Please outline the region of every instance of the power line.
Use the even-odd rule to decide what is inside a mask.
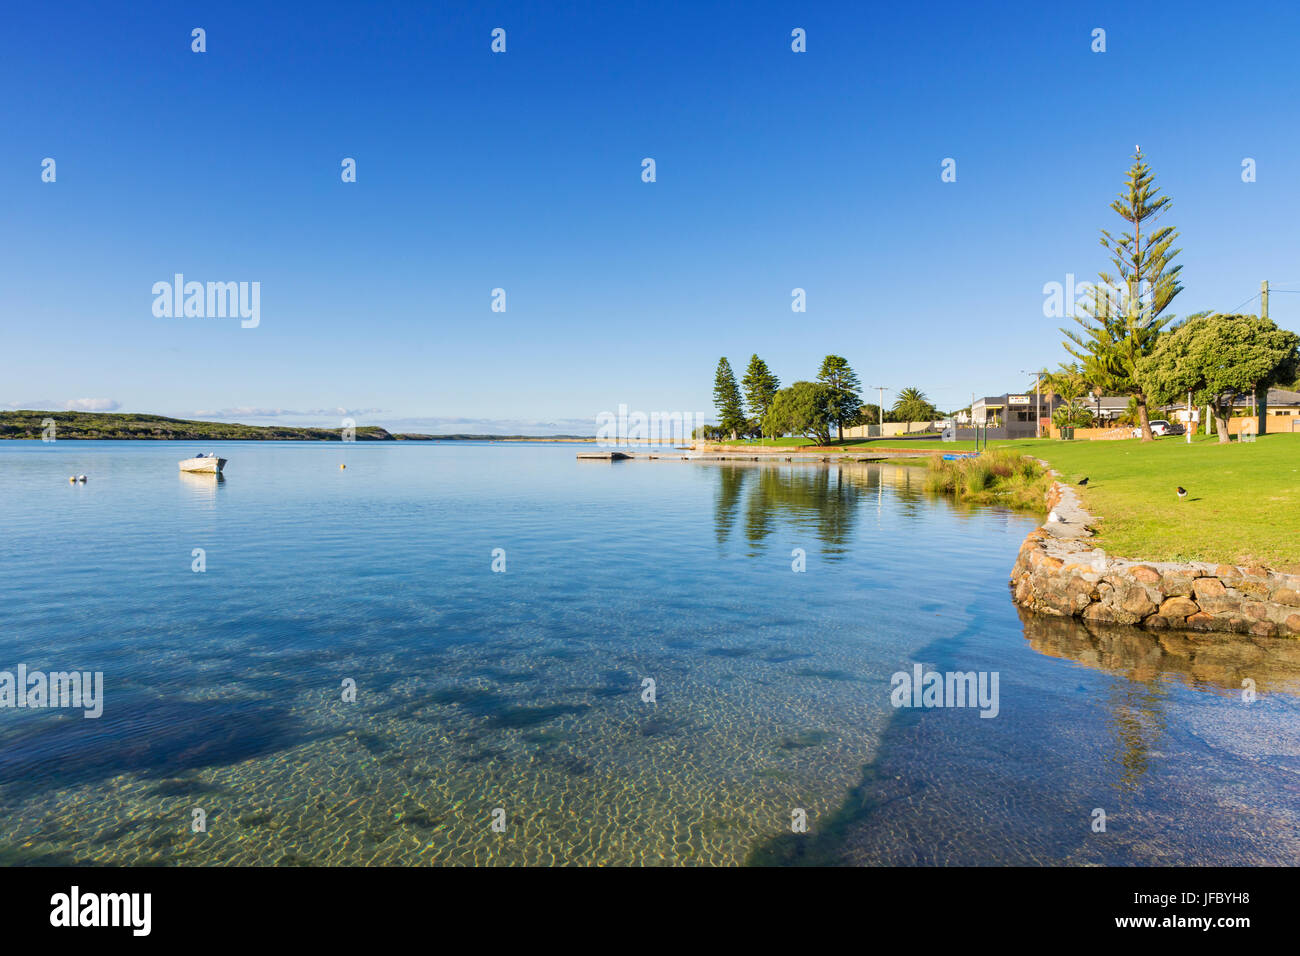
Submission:
[[[1257,292],[1241,303],[1224,313],[1222,314],[1235,314],[1243,306],[1260,297],[1261,293]],[[1277,291],[1271,289],[1269,291]]]

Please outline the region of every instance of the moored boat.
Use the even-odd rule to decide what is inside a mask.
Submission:
[[[227,460],[208,453],[180,461],[179,465],[180,471],[196,473],[220,474]]]

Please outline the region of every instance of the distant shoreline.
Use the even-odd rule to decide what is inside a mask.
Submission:
[[[280,425],[262,426],[177,419],[158,415],[29,410],[0,411],[0,439],[35,440],[51,437],[56,440],[177,441],[344,441],[344,429]],[[394,433],[380,426],[356,426],[352,431],[354,441],[479,441],[502,442],[596,442],[595,436],[558,435],[546,436],[476,434],[463,433],[449,434]]]

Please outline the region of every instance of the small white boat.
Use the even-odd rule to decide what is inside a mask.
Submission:
[[[220,474],[227,460],[208,453],[180,461],[179,465],[180,471],[195,473]]]

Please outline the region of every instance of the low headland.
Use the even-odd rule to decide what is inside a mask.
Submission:
[[[42,439],[49,420],[53,420],[56,440],[196,440],[229,441],[267,440],[276,441],[343,441],[345,429],[282,425],[263,426],[180,419],[151,414],[19,410],[0,412],[0,439]],[[352,431],[355,441],[482,441],[593,442],[595,437],[567,435],[541,436],[483,434],[439,434],[393,433],[380,426],[358,426]]]

